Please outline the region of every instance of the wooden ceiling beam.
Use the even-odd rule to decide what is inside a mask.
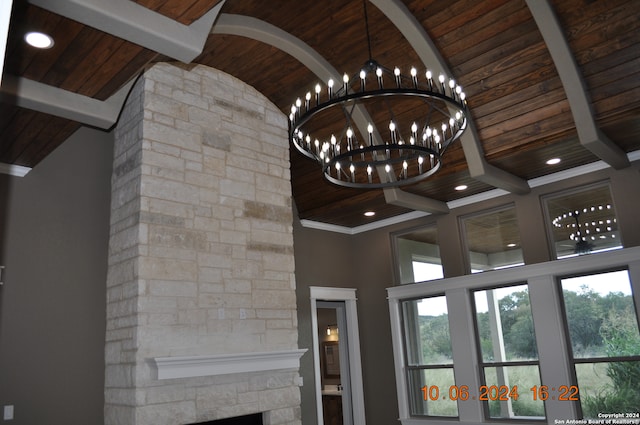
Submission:
[[[203,48],[213,24],[225,2],[224,0],[219,3],[199,19],[188,26],[166,17],[129,0],[29,0],[30,3],[52,12],[69,18],[104,32],[129,41],[185,63],[189,63],[201,54]]]
[[[587,149],[615,169],[620,169],[628,167],[630,163],[625,152],[605,135],[596,124],[587,88],[566,38],[552,7],[547,0],[526,0],[527,5],[541,33],[553,60],[565,90],[577,131],[580,143]]]

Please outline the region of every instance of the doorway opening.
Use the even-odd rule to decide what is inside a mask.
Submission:
[[[315,383],[318,421],[320,425],[365,425],[363,390],[355,289],[341,288],[311,287],[311,294],[313,335]]]

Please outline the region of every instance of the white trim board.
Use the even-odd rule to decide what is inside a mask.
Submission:
[[[352,228],[308,220],[300,220],[302,227],[351,235],[362,233],[430,215],[430,213],[419,211],[413,211],[408,213],[370,223]],[[597,161],[585,165],[561,171],[536,178],[528,181],[529,186],[532,188],[538,187],[572,178],[608,168],[610,166],[603,161]],[[446,203],[451,210],[461,207],[500,197],[510,193],[501,189],[494,189],[452,201]],[[627,156],[631,162],[640,160],[640,150],[628,153]]]

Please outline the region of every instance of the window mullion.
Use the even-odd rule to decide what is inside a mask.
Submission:
[[[568,338],[567,331],[561,306],[560,294],[554,277],[548,275],[529,279],[529,294],[536,338],[542,385],[552,388],[574,385],[571,361],[567,342]],[[572,402],[550,399],[546,399],[545,404],[547,418],[568,418],[577,417],[577,405]]]
[[[634,304],[636,312],[636,317],[640,319],[640,261],[629,262],[628,270],[631,287],[634,300]]]
[[[469,291],[465,289],[453,289],[446,291],[447,307],[449,313],[449,327],[453,356],[455,382],[458,387],[465,385],[472,391],[477,391],[481,384],[477,367],[478,361],[478,356],[475,344],[476,339],[474,329],[473,310],[471,306]],[[484,421],[484,415],[481,401],[470,398],[465,401],[458,400],[458,409],[460,421],[465,422],[479,423]]]

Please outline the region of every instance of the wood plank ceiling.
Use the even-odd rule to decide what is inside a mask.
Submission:
[[[589,0],[401,0],[391,1],[373,0],[368,7],[372,52],[377,62],[407,70],[413,64],[422,68],[427,46],[432,43],[445,68],[466,91],[473,124],[465,141],[452,147],[445,158],[442,171],[428,181],[393,191],[336,188],[323,180],[319,167],[291,149],[291,168],[294,199],[300,219],[351,227],[417,210],[427,211],[450,201],[498,188],[525,194],[528,180],[602,159],[614,168],[628,167],[627,154],[640,149],[640,3],[636,0],[593,1]],[[92,121],[84,114],[68,113],[68,104],[93,105],[118,105],[119,91],[151,64],[160,61],[190,62],[220,69],[255,87],[287,115],[293,100],[320,81],[313,71],[276,44],[254,36],[255,22],[266,23],[307,44],[307,54],[318,54],[340,72],[356,72],[368,58],[362,1],[356,0],[269,2],[254,0],[117,0],[98,13],[78,6],[75,0],[31,0],[27,2],[14,1],[6,53],[0,109],[0,162],[33,168],[83,124],[110,130],[116,119]],[[195,46],[191,60],[178,57],[162,38],[152,41],[163,28],[173,29],[168,20],[179,22],[176,34],[195,32],[203,26],[202,46]],[[53,36],[56,44],[49,50],[37,50],[24,44],[23,35],[28,30],[41,30]],[[134,12],[143,21],[127,25],[126,14]],[[544,161],[558,156],[563,161],[552,168]],[[364,210],[376,210],[375,218],[363,217]],[[469,187],[461,193],[453,188],[461,183]],[[217,13],[212,27],[205,20]],[[41,94],[54,87],[54,94]]]

